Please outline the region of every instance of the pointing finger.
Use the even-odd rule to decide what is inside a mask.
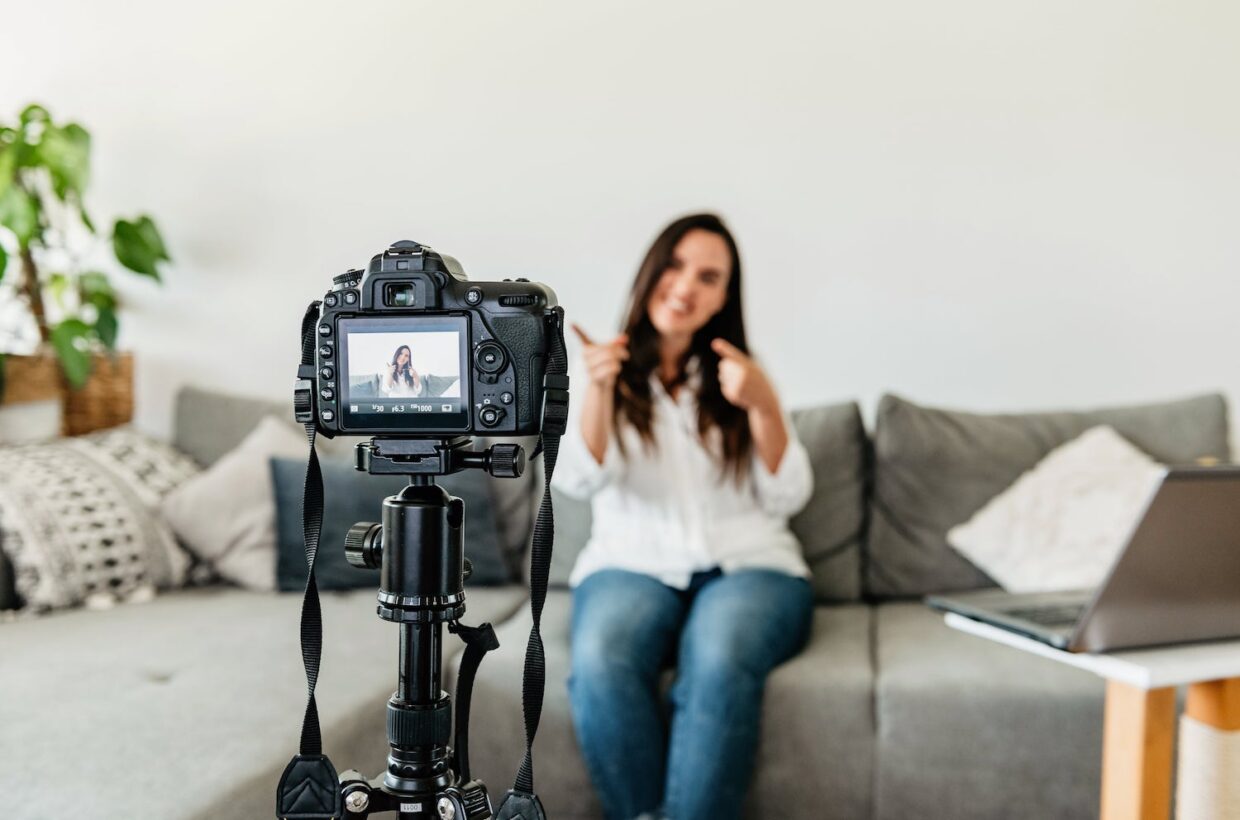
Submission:
[[[738,348],[721,338],[715,338],[711,344],[712,349],[720,356],[725,359],[736,360],[744,360],[748,358],[746,354]]]
[[[576,323],[571,324],[572,329],[584,345],[593,345],[595,344],[581,326]]]

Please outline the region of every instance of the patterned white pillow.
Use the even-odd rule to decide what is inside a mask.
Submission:
[[[188,560],[158,512],[158,503],[170,490],[200,471],[196,464],[183,454],[126,426],[92,434],[43,444],[0,448],[0,541],[13,566],[16,590],[26,609],[34,613],[86,603],[103,606],[117,601],[149,598],[156,589],[182,584]]]
[[[947,534],[948,543],[1010,592],[1034,592],[1087,589],[1100,585],[1141,516],[1166,470],[1108,426],[1097,426],[1056,449],[973,515],[969,521],[953,528]]]

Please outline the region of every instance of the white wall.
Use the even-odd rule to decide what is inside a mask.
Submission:
[[[139,353],[139,423],[159,433],[169,427],[172,390],[184,381],[273,397],[287,396],[296,366],[300,312],[341,272],[398,238],[414,238],[458,256],[477,280],[524,275],[552,283],[573,319],[601,334],[610,331],[643,248],[665,221],[689,209],[715,208],[733,224],[745,255],[750,336],[792,405],[859,397],[869,409],[886,389],[929,403],[980,409],[1030,409],[1149,400],[1219,388],[1240,405],[1240,375],[1233,364],[1240,302],[1240,6],[1229,1],[983,0],[821,3],[619,2],[465,3],[376,0],[351,4],[222,0],[200,4],[45,0],[6,7],[0,33],[0,111],[11,120],[25,101],[37,100],[93,129],[97,170],[90,204],[98,217],[148,210],[163,227],[176,261],[163,289],[130,279],[121,341]]]

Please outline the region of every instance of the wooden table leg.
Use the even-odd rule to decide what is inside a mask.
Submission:
[[[1240,678],[1195,683],[1189,686],[1185,711],[1186,715],[1204,724],[1223,731],[1240,731]]]
[[[1105,705],[1101,810],[1101,820],[1167,820],[1170,811],[1176,696],[1175,687],[1147,690],[1108,680]]]

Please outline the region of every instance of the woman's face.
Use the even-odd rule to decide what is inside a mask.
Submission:
[[[410,352],[406,349],[401,349],[397,358],[397,366],[402,367],[409,363],[410,359]]]
[[[646,306],[647,315],[660,335],[676,337],[691,336],[703,327],[725,305],[731,273],[731,255],[724,239],[720,235],[696,228],[685,234],[673,249],[672,260],[654,287]]]

